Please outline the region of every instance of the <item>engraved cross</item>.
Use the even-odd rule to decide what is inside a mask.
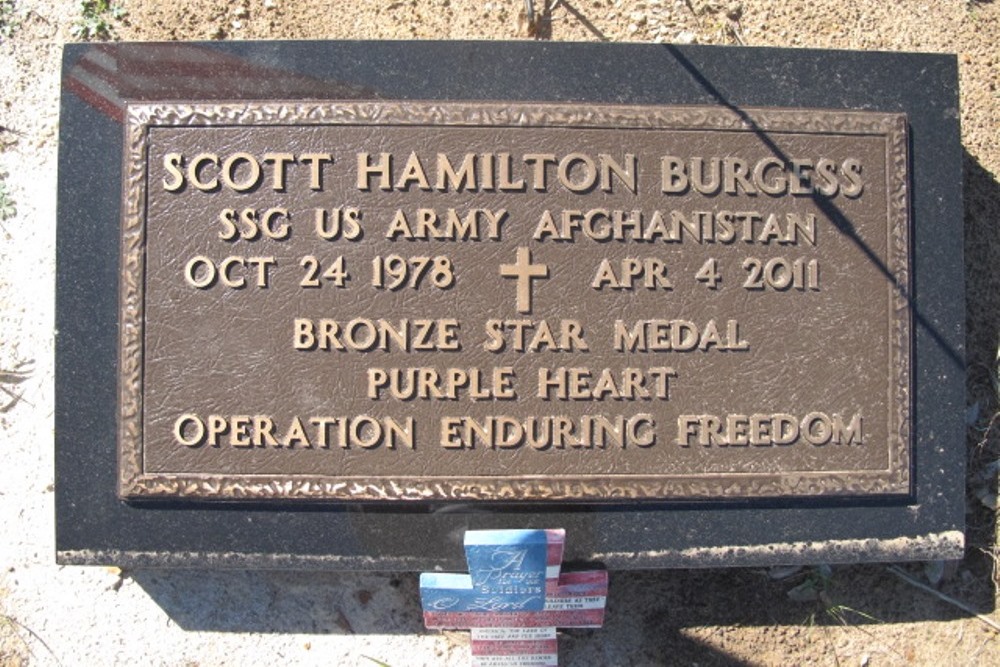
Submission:
[[[531,251],[527,248],[522,246],[517,248],[517,260],[515,264],[501,264],[500,269],[500,275],[506,278],[517,278],[517,309],[519,313],[530,313],[532,309],[532,279],[548,278],[549,273],[547,264],[532,264]]]

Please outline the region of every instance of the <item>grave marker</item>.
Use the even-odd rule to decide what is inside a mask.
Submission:
[[[952,56],[638,45],[422,43],[228,43],[67,45],[60,129],[57,327],[56,494],[58,559],[66,563],[456,570],[464,531],[560,525],[574,534],[571,558],[620,568],[948,558],[963,550],[963,349],[961,169],[955,60]]]

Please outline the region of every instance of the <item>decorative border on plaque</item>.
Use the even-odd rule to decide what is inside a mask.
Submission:
[[[910,225],[907,122],[904,114],[858,111],[675,106],[671,107],[529,103],[301,102],[247,102],[212,104],[154,103],[126,105],[121,234],[118,466],[119,496],[128,499],[184,498],[208,500],[445,501],[617,501],[626,500],[794,498],[829,496],[909,495],[911,484],[911,388]],[[883,136],[886,141],[886,160],[888,256],[883,271],[893,279],[888,284],[890,311],[888,465],[887,470],[659,475],[522,475],[515,477],[327,477],[303,475],[197,474],[146,474],[143,468],[143,373],[146,171],[149,127],[156,126],[260,125],[369,125],[541,127],[604,129],[706,130]]]

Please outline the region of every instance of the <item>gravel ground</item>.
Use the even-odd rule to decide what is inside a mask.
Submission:
[[[458,665],[467,664],[467,633],[430,633],[421,627],[415,575],[113,570],[54,565],[52,445],[55,200],[60,52],[81,17],[80,3],[63,0],[0,0],[0,188],[0,372],[0,420],[7,454],[0,477],[0,665],[229,665],[282,663],[308,665]],[[106,23],[119,39],[524,39],[641,41],[948,52],[959,54],[962,95],[961,116],[966,157],[966,223],[970,425],[969,550],[965,560],[945,567],[939,591],[997,619],[995,585],[996,515],[979,500],[995,503],[998,428],[991,428],[997,407],[996,360],[1000,313],[1000,3],[982,0],[847,0],[837,3],[808,0],[709,2],[702,0],[576,0],[555,4],[533,31],[521,15],[521,1],[410,0],[401,2],[291,0],[177,1],[123,0],[126,17]],[[952,604],[902,581],[883,565],[836,567],[828,578],[821,573],[730,570],[613,573],[607,626],[600,632],[565,632],[559,641],[564,665],[754,664],[881,665],[1000,664],[999,632]],[[824,586],[819,600],[801,600],[787,594],[809,579]],[[924,567],[912,565],[905,570],[926,582]]]

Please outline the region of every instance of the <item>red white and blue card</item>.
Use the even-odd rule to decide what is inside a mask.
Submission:
[[[558,664],[556,628],[591,628],[603,625],[608,583],[608,573],[602,570],[562,573],[561,566],[565,542],[565,531],[561,529],[545,530],[505,530],[467,531],[464,543],[470,574],[425,573],[421,575],[420,586],[425,625],[429,628],[472,630],[472,667],[550,667]]]

